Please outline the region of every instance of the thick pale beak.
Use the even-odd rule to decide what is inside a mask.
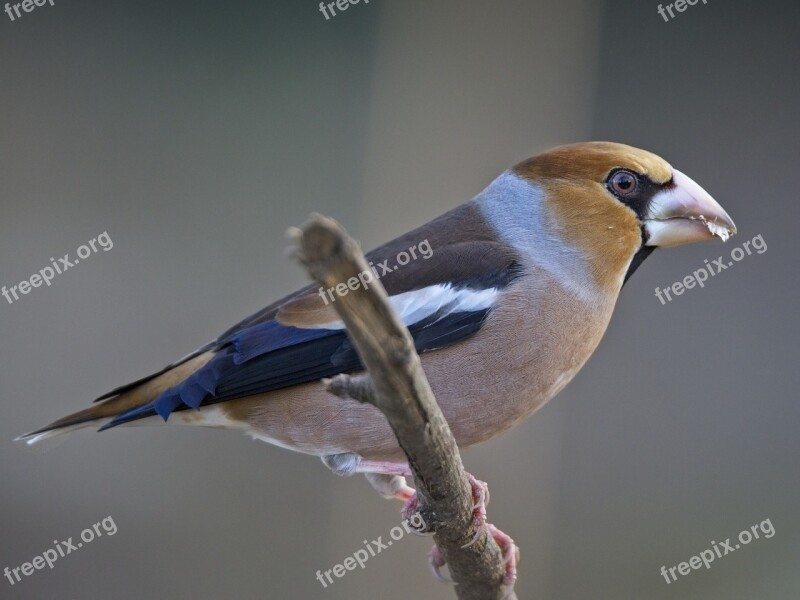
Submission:
[[[648,246],[672,246],[710,239],[716,236],[725,241],[737,232],[736,227],[730,216],[725,211],[705,190],[689,177],[677,170],[673,170],[673,186],[658,193],[652,198],[644,222]]]

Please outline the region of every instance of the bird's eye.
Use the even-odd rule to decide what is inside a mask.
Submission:
[[[610,188],[613,193],[621,197],[629,197],[635,194],[639,188],[638,179],[634,173],[626,170],[619,170],[612,175],[608,182]]]

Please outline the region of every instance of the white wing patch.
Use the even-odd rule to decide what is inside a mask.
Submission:
[[[406,292],[389,297],[390,303],[406,326],[412,325],[442,310],[447,314],[462,312],[472,312],[487,309],[494,305],[501,291],[496,288],[492,288],[477,290],[465,288],[459,289],[455,288],[450,284],[437,284],[417,290]],[[341,319],[316,326],[322,329],[343,329],[344,325]]]

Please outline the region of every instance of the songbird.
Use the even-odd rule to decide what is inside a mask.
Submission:
[[[463,448],[489,440],[526,418],[559,392],[584,365],[603,337],[623,284],[655,247],[683,244],[719,237],[724,241],[737,229],[724,209],[694,181],[651,152],[616,143],[592,142],[558,147],[520,163],[501,174],[474,199],[368,253],[370,264],[383,266],[380,279],[400,317],[409,328],[431,386],[458,443]],[[368,473],[373,484],[386,496],[411,497],[400,476],[409,474],[405,458],[383,415],[370,405],[340,399],[328,393],[320,380],[341,373],[358,371],[362,366],[333,307],[339,288],[321,291],[310,285],[249,316],[211,342],[161,370],[101,396],[94,405],[19,438],[30,444],[88,425],[101,424],[101,431],[120,425],[164,423],[230,428],[281,447],[318,456],[338,474]],[[409,250],[424,245],[431,251],[411,259]]]

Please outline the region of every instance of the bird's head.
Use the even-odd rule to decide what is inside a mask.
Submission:
[[[622,144],[606,142],[588,142],[558,147],[521,163],[514,168],[515,173],[543,188],[547,208],[562,237],[588,256],[596,278],[611,284],[622,275],[629,276],[655,247],[680,245],[719,237],[724,241],[737,232],[730,216],[702,187],[655,154]]]

